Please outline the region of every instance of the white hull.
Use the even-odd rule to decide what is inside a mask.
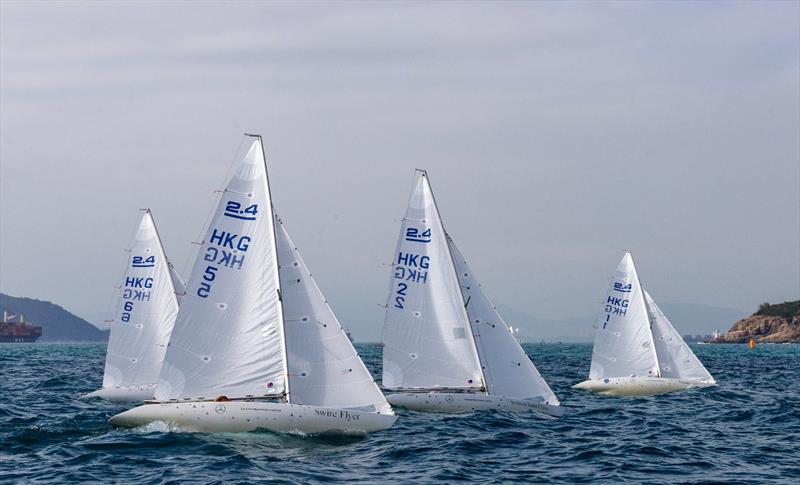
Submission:
[[[514,412],[523,412],[532,411],[552,417],[559,417],[564,414],[564,410],[561,406],[529,401],[529,400],[482,394],[434,392],[406,392],[390,394],[386,396],[388,402],[393,405],[417,411],[430,412],[457,413],[467,413],[472,411],[493,409]]]
[[[95,398],[103,399],[114,402],[142,402],[153,398],[155,385],[150,385],[146,386],[134,386],[124,387],[102,388],[96,391],[83,395],[79,399],[83,400]]]
[[[303,434],[337,434],[362,436],[367,433],[389,429],[395,422],[398,416],[353,410],[293,404],[250,401],[237,401],[217,402],[206,401],[200,402],[165,403],[147,404],[129,410],[112,417],[109,421],[113,426],[128,427],[136,427],[155,422],[163,422],[184,431],[205,432],[243,432],[261,429],[279,432]]]
[[[648,377],[625,377],[623,378],[609,378],[597,380],[587,380],[573,386],[574,389],[586,390],[603,395],[616,396],[648,396],[690,389],[702,388],[716,385],[715,381],[707,381],[683,379]]]

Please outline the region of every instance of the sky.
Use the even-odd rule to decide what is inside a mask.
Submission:
[[[169,256],[185,276],[214,198],[246,131],[263,134],[275,206],[339,319],[360,340],[379,340],[392,257],[415,168],[427,168],[444,223],[492,299],[501,305],[535,317],[560,318],[598,314],[608,281],[625,249],[632,249],[642,282],[657,301],[698,303],[752,312],[761,302],[800,299],[800,2],[498,2],[244,3],[186,2],[0,2],[0,292],[50,300],[100,326],[107,315],[140,208],[151,207]]]

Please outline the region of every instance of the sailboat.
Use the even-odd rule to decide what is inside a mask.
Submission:
[[[714,386],[716,382],[672,325],[653,299],[642,286],[630,252],[626,251],[611,280],[600,319],[595,326],[596,330],[589,379],[572,387],[606,395],[646,396],[687,389]]]
[[[176,287],[183,291],[183,283],[167,258],[150,210],[146,209],[143,213],[127,258],[126,269],[115,306],[107,349],[102,388],[80,397],[79,399],[100,398],[116,402],[127,402],[142,401],[153,398],[154,391],[178,309]]]
[[[159,420],[186,431],[233,432],[261,429],[310,434],[327,433],[359,435],[392,427],[397,417],[362,362],[313,279],[284,226],[273,211],[261,138],[256,135],[247,135],[252,141],[246,155],[237,161],[214,210],[192,270],[159,378],[154,400],[110,418],[112,426],[139,426]]]
[[[392,267],[383,336],[383,363],[382,384],[390,404],[420,411],[460,413],[483,409],[499,409],[511,411],[534,411],[552,416],[564,414],[558,400],[529,358],[478,282],[463,256],[444,229],[427,174],[424,170],[416,170],[408,207],[403,220]]]

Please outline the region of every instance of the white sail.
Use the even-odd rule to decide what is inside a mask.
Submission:
[[[277,245],[284,313],[284,329],[286,337],[292,403],[347,408],[388,413],[391,408],[353,347],[305,264],[282,222],[276,218]]]
[[[383,334],[383,387],[393,389],[466,388],[479,389],[484,387],[482,373],[444,230],[425,171],[417,171],[406,214],[403,220],[391,271],[390,288]]]
[[[548,404],[559,405],[558,400],[510,330],[478,282],[463,256],[448,234],[448,241],[455,265],[473,332],[486,383],[488,394],[517,398],[536,398]]]
[[[287,392],[285,346],[284,342],[273,212],[261,142],[255,139],[245,157],[237,162],[211,218],[204,240],[194,263],[167,352],[155,395],[157,400],[182,399],[210,399],[223,395],[231,399],[247,397],[281,396]]]
[[[168,263],[170,274],[176,294],[178,295],[178,300],[186,291],[186,285],[180,275],[177,271],[172,263],[168,261]]]
[[[713,378],[682,338],[649,294],[645,290],[644,294],[651,317],[653,335],[660,368],[661,377],[684,379],[696,379],[704,381],[714,382]]]
[[[144,386],[156,384],[178,309],[178,304],[169,271],[168,263],[154,224],[150,211],[144,211],[131,247],[125,273],[122,280],[111,326],[104,372],[103,387]]]
[[[596,325],[596,330],[589,378],[594,380],[603,378],[637,376],[656,377],[660,374],[642,288],[630,253],[626,252],[618,266],[614,276],[611,280],[604,304],[604,309]]]

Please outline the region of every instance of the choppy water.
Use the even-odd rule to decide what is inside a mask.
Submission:
[[[127,406],[75,400],[81,394],[101,385],[104,345],[0,344],[0,482],[63,481],[164,483],[169,482],[251,482],[265,479],[277,483],[325,483],[348,480],[369,483],[410,483],[473,481],[485,483],[563,482],[701,483],[705,482],[800,483],[800,347],[796,345],[762,345],[751,351],[742,345],[694,347],[697,353],[720,384],[718,388],[645,398],[598,397],[569,389],[587,376],[591,350],[589,345],[531,345],[526,348],[569,412],[559,420],[497,412],[481,412],[460,416],[418,413],[399,410],[400,418],[393,429],[360,439],[304,438],[263,432],[240,434],[196,434],[168,432],[157,427],[133,430],[111,429],[106,420]],[[373,374],[379,375],[380,349],[374,345],[357,346]]]

